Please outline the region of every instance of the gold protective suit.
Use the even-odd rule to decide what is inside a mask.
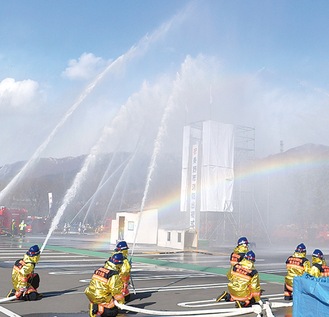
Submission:
[[[312,265],[310,269],[306,272],[313,276],[318,278],[319,277],[328,277],[329,275],[329,268],[326,263],[325,259],[321,259],[313,256],[312,259]]]
[[[230,262],[231,266],[227,273],[227,277],[230,281],[231,275],[231,273],[233,266],[241,261],[246,253],[249,251],[248,246],[249,245],[244,244],[236,246],[230,256]]]
[[[228,286],[228,290],[232,301],[240,301],[247,302],[254,298],[255,302],[258,302],[260,299],[260,295],[261,291],[258,271],[254,268],[254,262],[248,260],[244,258],[238,264],[234,265],[229,275],[230,276]]]
[[[93,275],[89,285],[84,292],[87,297],[92,304],[98,304],[107,308],[111,308],[115,307],[114,300],[115,298],[119,303],[124,304],[124,296],[122,295],[122,291],[123,285],[118,272],[120,270],[119,266],[112,263],[108,261],[106,261],[105,265],[96,270]]]
[[[124,260],[119,272],[119,275],[123,284],[122,294],[125,296],[129,295],[129,288],[128,290],[130,277],[131,270],[131,266],[127,257],[128,257],[128,250],[123,250],[121,251],[115,252],[112,254],[121,253],[122,253],[124,257]]]
[[[17,292],[21,289],[26,289],[33,288],[34,291],[34,289],[29,282],[29,280],[32,276],[33,275],[35,266],[38,262],[40,258],[40,255],[34,256],[28,256],[26,253],[23,258],[23,259],[16,261],[12,271],[12,281],[13,287]]]
[[[309,272],[309,271],[311,267],[310,261],[306,258],[306,252],[294,252],[292,256],[288,257],[286,261],[287,275],[286,273],[285,280],[285,287],[286,287],[288,291],[292,292],[293,286],[293,281],[294,277],[303,275],[304,272]]]

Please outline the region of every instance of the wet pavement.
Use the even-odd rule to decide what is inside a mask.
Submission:
[[[234,308],[233,304],[224,302],[216,303],[215,298],[226,288],[227,280],[225,275],[229,266],[228,259],[231,250],[224,247],[215,251],[207,250],[182,251],[154,246],[137,244],[129,250],[133,252],[133,266],[132,275],[136,295],[131,287],[131,301],[127,304],[134,308],[137,312],[124,311],[124,315],[152,316],[164,314],[168,316],[172,311],[172,316],[182,314],[195,314],[204,315],[207,311],[216,312],[216,316],[221,316],[220,311]],[[106,236],[53,235],[48,242],[36,267],[41,279],[39,291],[44,294],[44,298],[36,302],[28,302],[16,301],[0,304],[0,316],[33,316],[38,317],[84,316],[88,316],[88,301],[83,292],[88,283],[94,270],[103,264],[115,246],[110,244]],[[256,267],[260,273],[261,285],[265,291],[263,295],[273,303],[284,304],[282,293],[285,270],[283,263],[289,254],[285,250],[275,253],[260,249],[256,251],[257,256]],[[11,270],[14,261],[22,256],[31,245],[36,244],[42,245],[46,236],[28,236],[23,240],[1,236],[0,263],[1,292],[0,297],[5,297],[11,286]],[[275,317],[292,317],[292,307],[275,308],[273,304],[272,310]],[[255,312],[243,316],[256,316]],[[12,315],[6,313],[6,309],[10,311]]]

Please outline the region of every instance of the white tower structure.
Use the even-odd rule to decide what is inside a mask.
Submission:
[[[233,211],[232,200],[234,177],[234,126],[230,124],[225,124],[209,120],[189,125],[184,127],[183,144],[182,167],[181,198],[181,211],[189,212],[190,229],[200,232],[200,213],[205,212],[211,212],[220,213]]]

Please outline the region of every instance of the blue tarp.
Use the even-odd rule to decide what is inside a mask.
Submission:
[[[304,275],[300,276],[294,278],[293,287],[293,317],[329,317],[329,277],[316,278],[306,273]]]

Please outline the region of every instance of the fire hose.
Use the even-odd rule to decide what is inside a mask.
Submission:
[[[134,307],[123,304],[119,304],[116,300],[114,302],[117,307],[123,310],[126,310],[138,313],[142,313],[146,314],[164,316],[178,316],[197,315],[201,315],[205,317],[214,317],[216,313],[217,316],[224,317],[234,316],[248,314],[252,313],[256,313],[257,317],[261,317],[262,307],[259,305],[254,305],[249,308],[243,308],[221,309],[206,310],[184,311],[160,311],[144,309]],[[272,315],[267,315],[270,317],[274,317],[272,313]],[[263,304],[265,309],[265,305],[270,306],[267,304]]]
[[[21,316],[1,306],[0,307],[0,312],[5,314],[6,316],[13,317],[21,317]],[[8,302],[14,300],[16,300],[16,296],[14,295],[15,296],[7,297],[0,299],[0,303],[3,303]]]
[[[16,296],[14,295],[10,297],[7,297],[0,299],[0,303],[3,303],[17,299],[16,298]]]

